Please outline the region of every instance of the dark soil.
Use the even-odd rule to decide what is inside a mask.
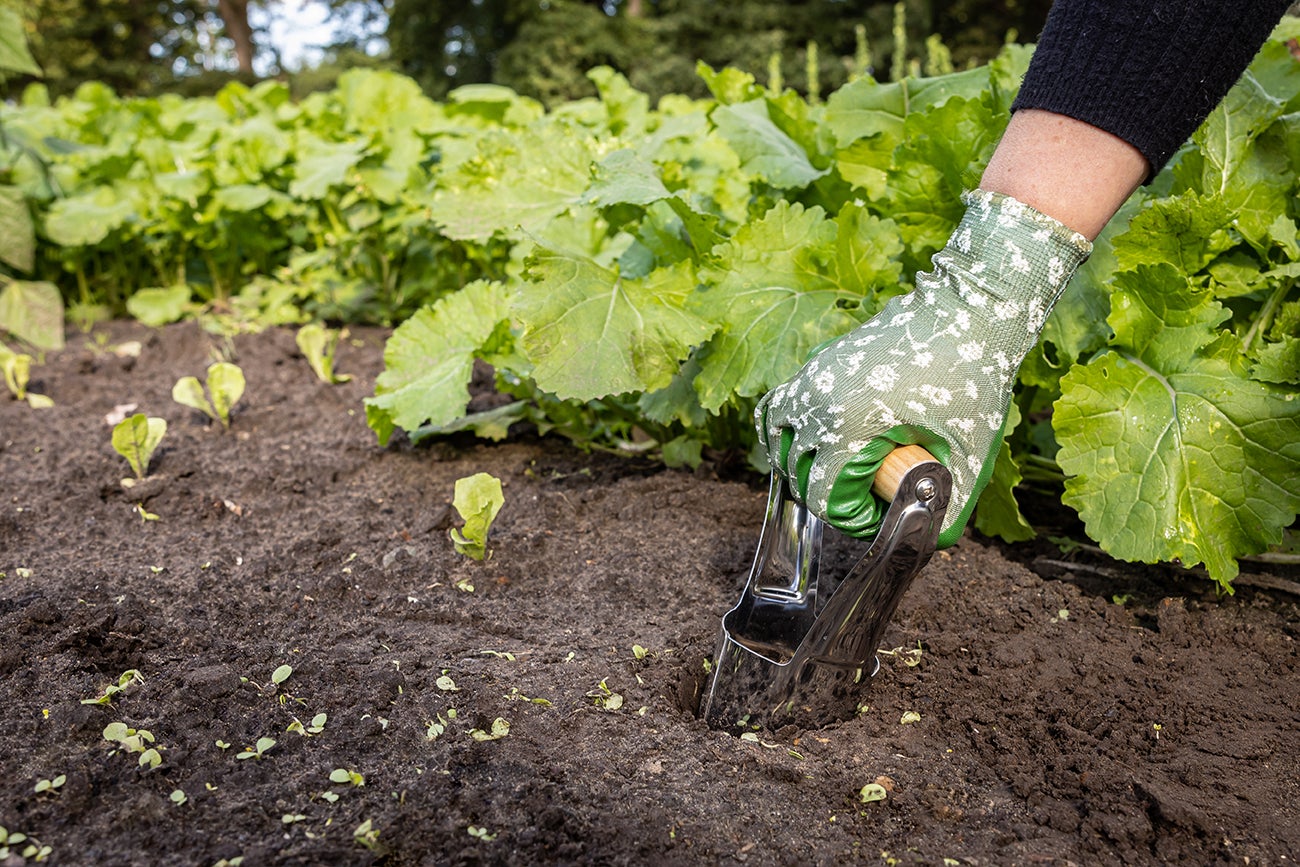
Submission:
[[[886,646],[923,649],[919,659],[886,653],[857,718],[819,730],[763,732],[756,743],[711,730],[694,717],[696,694],[721,616],[734,601],[750,563],[765,500],[765,480],[673,471],[524,435],[498,446],[466,440],[379,448],[360,405],[381,366],[383,333],[367,331],[341,350],[338,368],[355,379],[332,387],[316,380],[286,331],[221,341],[188,324],[156,332],[117,324],[95,339],[79,334],[35,371],[35,387],[58,404],[42,412],[0,397],[0,761],[0,824],[51,846],[50,864],[306,865],[341,864],[888,864],[1290,864],[1300,852],[1300,610],[1288,591],[1248,586],[1220,599],[1209,581],[1052,553],[1053,564],[972,537],[935,557],[903,601]],[[484,564],[456,555],[448,538],[454,480],[484,470],[503,479],[506,499]],[[229,432],[170,401],[177,377],[201,373],[218,352],[232,353],[249,381]],[[149,482],[128,492],[104,416],[125,403],[171,423]],[[112,721],[152,732],[163,763],[150,771],[101,735]],[[83,704],[132,668],[144,677],[104,706]],[[310,738],[286,729],[326,712],[325,728]],[[862,804],[859,790],[877,780],[890,791],[887,800]],[[144,344],[138,359],[116,357],[109,349],[127,338]],[[236,756],[263,736],[277,740],[261,759]],[[499,716],[511,724],[506,738],[476,741]],[[339,767],[363,774],[364,787],[329,781]],[[37,793],[38,780],[67,776],[55,793]],[[270,674],[285,663],[294,673],[277,688]],[[439,715],[448,722],[436,740],[426,736]]]

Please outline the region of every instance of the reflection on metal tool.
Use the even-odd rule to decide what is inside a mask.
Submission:
[[[883,464],[873,490],[892,503],[877,535],[862,558],[838,582],[822,572],[823,523],[792,499],[783,480],[773,474],[765,522],[751,572],[740,601],[723,617],[712,680],[699,713],[713,727],[737,732],[761,725],[773,730],[790,723],[811,729],[850,716],[857,708],[861,682],[878,671],[877,646],[894,612],[913,579],[933,554],[950,495],[951,475],[932,455],[916,445],[896,449]]]

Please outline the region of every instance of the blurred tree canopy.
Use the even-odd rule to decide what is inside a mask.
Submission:
[[[464,83],[495,82],[550,103],[595,93],[585,71],[597,65],[612,66],[653,97],[673,92],[702,95],[705,89],[695,71],[696,61],[744,69],[765,82],[774,70],[787,85],[806,90],[812,65],[822,92],[828,92],[865,66],[880,80],[896,72],[897,23],[894,0],[424,0],[308,0],[329,8],[336,36],[320,68],[293,73],[297,91],[326,85],[348,65],[386,65],[412,76],[435,98]],[[296,0],[0,0],[16,4],[28,27],[33,54],[47,73],[44,81],[54,95],[69,92],[84,80],[101,80],[125,95],[164,91],[210,92],[232,78],[255,80],[255,68],[273,76],[284,74],[279,54],[257,25],[280,4],[300,3]],[[939,59],[958,68],[991,58],[1010,33],[1031,41],[1040,30],[1051,0],[902,0],[907,60],[926,62],[928,37],[937,34],[950,54]],[[10,79],[7,94],[15,96],[27,81]],[[376,57],[376,36],[387,48]]]
[[[826,91],[845,82],[857,63],[868,60],[877,79],[888,78],[895,52],[895,3],[861,0],[473,0],[467,3],[444,0],[391,0],[389,26],[390,61],[436,97],[461,84],[492,81],[551,102],[595,93],[584,72],[595,65],[610,65],[627,75],[632,84],[656,97],[671,92],[703,94],[703,86],[695,72],[696,59],[716,67],[737,66],[765,80],[774,55],[784,82],[801,89],[806,86],[809,42],[818,44],[814,60],[820,84]],[[938,34],[951,53],[951,61],[957,68],[991,59],[1009,35],[1032,40],[1040,30],[1051,0],[958,0],[950,3],[904,0],[903,7],[909,58],[924,59],[927,36]],[[864,29],[866,55],[858,29]]]

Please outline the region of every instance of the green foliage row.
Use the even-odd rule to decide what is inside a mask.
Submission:
[[[229,86],[214,98],[122,100],[95,84],[51,106],[38,89],[0,116],[6,137],[0,168],[34,215],[40,241],[30,270],[63,286],[84,316],[104,306],[160,323],[201,309],[231,325],[328,318],[399,322],[366,416],[384,442],[400,427],[414,439],[463,428],[496,438],[521,419],[593,447],[658,454],[672,464],[695,464],[706,450],[752,450],[750,415],[756,398],[794,372],[813,348],[870,317],[923,267],[960,218],[959,193],[976,181],[1004,126],[1031,50],[1010,45],[988,67],[886,84],[860,77],[816,104],[791,91],[760,87],[749,74],[700,68],[710,98],[665,97],[656,105],[608,68],[590,73],[598,95],[549,110],[504,88],[475,84],[432,103],[408,78],[372,71],[350,72],[333,91],[293,103],[282,85]],[[1012,494],[1022,475],[1056,480],[1099,544],[1121,558],[1202,563],[1225,586],[1237,572],[1235,558],[1276,545],[1300,508],[1300,323],[1297,176],[1300,162],[1300,73],[1279,32],[1249,73],[1174,163],[1115,220],[1047,325],[1042,345],[1023,367],[1006,448],[975,519],[980,530],[1013,539],[1031,533]],[[468,413],[470,378],[477,361],[493,365],[498,390],[513,399],[486,412]]]

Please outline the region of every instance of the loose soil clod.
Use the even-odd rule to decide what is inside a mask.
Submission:
[[[341,346],[336,369],[355,378],[338,386],[319,382],[285,330],[235,339],[233,346],[249,386],[227,433],[169,399],[176,377],[205,369],[220,344],[189,324],[156,331],[114,324],[110,342],[140,339],[144,351],[128,365],[72,334],[69,348],[35,369],[33,387],[57,401],[50,411],[0,399],[0,689],[0,825],[39,839],[55,864],[212,864],[242,856],[244,866],[314,864],[944,863],[1283,863],[1300,849],[1297,601],[1287,594],[1247,588],[1217,600],[1208,581],[1168,587],[1168,599],[1136,593],[1123,607],[1110,599],[1138,585],[1141,571],[1044,578],[974,538],[936,556],[904,600],[887,644],[923,653],[886,655],[857,719],[819,731],[761,732],[757,742],[711,731],[691,714],[718,626],[748,568],[764,502],[763,479],[747,485],[580,453],[555,440],[376,447],[360,405],[381,365],[383,333],[360,331],[362,346]],[[142,521],[103,417],[127,402],[170,422],[143,506],[159,520]],[[506,498],[482,564],[455,554],[447,532],[454,480],[484,470],[503,479]],[[152,771],[102,736],[113,721],[153,733],[162,764]],[[84,705],[131,668],[142,674],[103,705]],[[329,716],[319,732],[287,731],[322,712]],[[268,736],[277,742],[259,757],[236,758]],[[330,782],[336,768],[361,775],[365,784]],[[887,788],[885,800],[862,803],[864,785]],[[35,792],[35,785],[66,774],[57,792]],[[293,674],[276,685],[271,673],[284,664]]]

